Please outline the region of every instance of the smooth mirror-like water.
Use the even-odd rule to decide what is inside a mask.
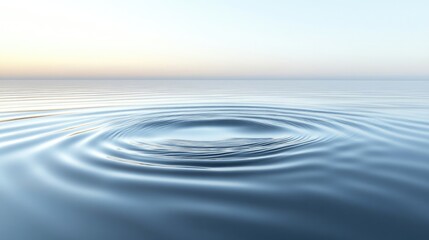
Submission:
[[[428,239],[429,233],[429,82],[418,81],[128,81],[0,81],[0,239],[280,239]]]

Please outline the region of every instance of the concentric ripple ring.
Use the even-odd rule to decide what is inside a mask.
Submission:
[[[62,149],[75,148],[79,149],[65,151],[82,155],[79,159],[102,159],[140,165],[175,168],[188,168],[205,169],[234,168],[243,170],[248,166],[259,164],[264,166],[281,163],[287,160],[289,156],[305,146],[305,150],[309,152],[319,146],[341,142],[341,138],[362,134],[362,129],[369,128],[365,124],[364,118],[358,114],[349,114],[334,112],[305,109],[283,108],[271,106],[247,105],[243,106],[229,105],[207,105],[197,106],[172,107],[168,106],[132,109],[95,111],[90,114],[72,114],[47,117],[51,122],[44,118],[45,122],[29,131],[54,127],[55,131],[47,131],[52,134],[58,135],[51,144],[60,144]],[[62,122],[63,117],[68,118],[68,122]],[[39,145],[43,139],[38,139]],[[369,131],[363,133],[370,135]]]

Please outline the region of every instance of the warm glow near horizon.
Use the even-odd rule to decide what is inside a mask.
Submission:
[[[215,78],[236,77],[315,77],[429,77],[429,17],[427,13],[429,2],[421,0],[397,1],[380,0],[346,1],[333,0],[323,1],[308,0],[300,1],[276,0],[260,1],[230,0],[205,1],[143,0],[102,1],[96,0],[56,0],[16,0],[0,2],[0,78],[75,77],[82,78],[111,77],[187,77],[198,76]]]

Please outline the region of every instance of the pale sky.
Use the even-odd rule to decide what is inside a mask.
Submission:
[[[333,78],[356,79],[412,78],[429,79],[429,0],[224,0],[0,0],[0,79],[63,78],[253,78],[318,79]]]

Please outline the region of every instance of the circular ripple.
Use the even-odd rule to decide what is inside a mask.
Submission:
[[[2,146],[6,153],[19,154],[19,149],[27,149],[31,152],[40,153],[43,160],[52,155],[52,159],[58,159],[58,154],[72,161],[74,166],[91,165],[95,164],[100,169],[101,165],[114,169],[121,166],[128,167],[122,163],[174,169],[179,168],[238,170],[270,168],[275,169],[300,154],[341,148],[341,154],[345,154],[344,149],[359,149],[360,142],[384,141],[393,143],[408,134],[384,130],[383,136],[379,135],[380,129],[395,129],[394,125],[397,119],[382,121],[383,117],[367,113],[353,113],[341,111],[305,109],[258,105],[208,105],[200,106],[191,105],[187,106],[173,106],[121,109],[91,109],[74,113],[60,113],[43,116],[36,116],[24,121],[10,121],[10,126],[5,128],[8,133],[3,136],[2,143],[15,143]],[[22,140],[13,142],[18,136]],[[397,129],[400,132],[407,129]],[[374,121],[375,117],[381,121]]]
[[[307,145],[325,142],[340,133],[341,126],[332,124],[332,117],[336,114],[329,116],[326,112],[269,107],[247,106],[207,106],[197,107],[187,107],[138,110],[129,112],[113,117],[106,122],[107,126],[103,127],[103,131],[95,131],[96,137],[90,137],[86,144],[97,150],[99,154],[103,154],[109,159],[136,164],[173,167],[200,168],[229,167],[241,167],[252,162],[273,158],[279,156],[287,156],[293,149]]]

